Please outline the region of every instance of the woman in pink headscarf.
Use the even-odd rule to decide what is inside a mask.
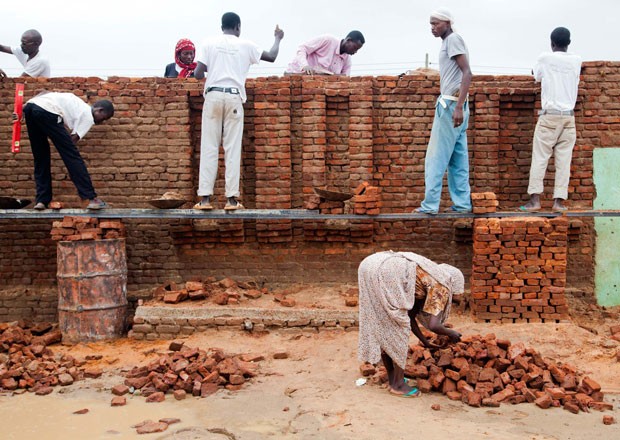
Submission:
[[[169,78],[193,78],[196,65],[194,61],[196,51],[195,46],[189,39],[180,39],[176,45],[175,50],[175,62],[167,65],[165,71],[164,77]]]

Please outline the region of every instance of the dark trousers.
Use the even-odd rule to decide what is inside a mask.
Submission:
[[[47,205],[52,199],[51,153],[48,138],[51,139],[60,155],[77,190],[79,195],[83,199],[94,199],[96,195],[91,179],[84,161],[66,129],[59,115],[51,113],[34,104],[30,103],[24,107],[23,111],[25,118],[34,161],[34,176],[36,184],[36,203],[41,202]]]

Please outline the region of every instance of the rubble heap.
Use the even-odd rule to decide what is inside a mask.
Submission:
[[[53,222],[51,232],[51,238],[56,241],[69,241],[92,240],[111,239],[124,238],[126,235],[125,225],[120,221],[78,216],[65,216],[62,221],[57,221]]]
[[[568,364],[557,364],[544,358],[534,349],[528,348],[521,342],[513,344],[508,340],[497,339],[493,333],[484,336],[476,335],[462,337],[461,342],[439,349],[428,349],[418,345],[411,345],[404,376],[415,378],[419,389],[424,393],[435,391],[442,393],[452,400],[459,400],[473,407],[487,406],[496,407],[503,403],[517,404],[526,402],[533,403],[544,409],[561,406],[572,413],[587,412],[591,409],[602,410],[613,410],[613,405],[604,401],[604,395],[599,384],[591,378],[581,376],[575,367]],[[372,376],[372,382],[383,383],[387,381],[387,375],[384,368],[375,369],[372,365],[364,364],[360,368],[363,375]]]
[[[48,346],[61,341],[61,331],[50,323],[40,323],[33,325],[21,321],[14,323],[0,323],[0,391],[10,391],[16,394],[26,391],[34,392],[38,395],[45,395],[51,393],[56,385],[66,386],[86,377],[95,378],[103,374],[99,368],[85,367],[86,361],[76,359],[69,355],[55,355]]]
[[[162,356],[145,366],[134,367],[125,376],[124,384],[115,386],[111,392],[118,397],[111,403],[115,406],[125,404],[123,395],[136,390],[147,398],[147,402],[160,402],[165,400],[165,393],[172,393],[177,400],[184,399],[187,394],[195,396],[206,397],[223,388],[233,391],[240,390],[247,380],[257,375],[258,366],[257,362],[265,358],[261,355],[248,355],[230,356],[225,354],[221,349],[215,348],[204,350],[184,346],[182,342],[174,341],[169,345],[171,352]]]

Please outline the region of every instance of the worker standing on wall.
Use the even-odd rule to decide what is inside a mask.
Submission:
[[[49,138],[55,145],[81,198],[89,201],[87,208],[97,210],[107,207],[106,203],[97,196],[86,166],[76,145],[79,140],[87,133],[94,124],[99,124],[112,117],[115,109],[109,100],[99,100],[91,106],[72,93],[44,92],[34,97],[27,102],[23,110],[34,160],[34,175],[36,186],[36,197],[34,209],[43,210],[47,208],[52,199],[52,187],[51,160]],[[69,127],[69,133],[65,127]]]
[[[451,210],[455,212],[471,212],[472,208],[469,178],[469,166],[467,136],[467,129],[469,117],[468,93],[472,77],[469,62],[469,53],[462,37],[453,31],[452,27],[454,20],[449,10],[441,9],[432,13],[430,20],[432,34],[443,39],[439,55],[440,87],[440,95],[436,102],[435,115],[425,159],[425,198],[415,212],[429,214],[437,214],[439,209],[444,174],[448,171],[448,185],[452,203]]]
[[[204,91],[205,99],[202,115],[201,144],[198,195],[202,198],[193,208],[207,210],[214,209],[211,203],[218,167],[219,146],[223,146],[225,158],[226,204],[224,210],[234,210],[244,208],[238,200],[240,194],[239,187],[242,143],[244,120],[243,104],[246,100],[245,82],[251,65],[261,61],[274,62],[279,52],[279,45],[285,33],[277,26],[274,33],[275,41],[270,51],[263,51],[253,42],[239,38],[241,31],[240,16],[229,11],[222,16],[221,27],[223,35],[207,40],[198,55],[196,68],[194,74],[196,79],[203,79],[208,70]]]
[[[546,52],[540,55],[533,71],[535,80],[541,82],[541,109],[534,133],[532,156],[528,189],[530,199],[528,203],[520,207],[520,211],[533,212],[541,209],[540,196],[544,189],[543,181],[550,157],[554,155],[555,169],[554,202],[552,210],[557,211],[566,211],[564,202],[568,197],[568,190],[572,153],[576,140],[576,130],[574,114],[574,108],[577,98],[581,67],[581,57],[567,52],[570,41],[570,31],[563,27],[558,27],[551,32],[551,52]]]

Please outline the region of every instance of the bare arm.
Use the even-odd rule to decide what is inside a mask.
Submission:
[[[419,313],[421,309],[423,304],[420,300],[414,303],[414,306],[408,313],[410,320],[410,325],[411,329],[414,334],[422,343],[425,347],[430,348],[441,348],[440,346],[432,343],[427,339],[420,329],[416,319],[417,314]]]
[[[280,29],[277,24],[274,33],[275,38],[274,43],[272,47],[269,51],[263,51],[260,59],[264,61],[270,62],[274,62],[278,56],[280,43],[284,35],[284,31]]]
[[[0,45],[0,52],[8,53],[9,54],[13,54],[11,47],[3,45]]]
[[[196,67],[194,71],[194,77],[199,80],[204,79],[205,77],[205,73],[207,70],[207,66],[201,62],[199,60]]]
[[[446,328],[441,322],[438,316],[431,315],[429,319],[429,330],[437,334],[441,335],[445,335],[449,337],[451,342],[455,343],[460,341],[461,337],[460,333],[454,330]]]
[[[472,78],[472,74],[466,54],[461,54],[454,57],[456,62],[463,74],[461,84],[460,86],[458,99],[455,110],[453,114],[453,118],[454,126],[457,127],[463,123],[463,106],[467,98]]]

